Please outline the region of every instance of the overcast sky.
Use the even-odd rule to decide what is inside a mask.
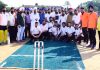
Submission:
[[[64,5],[66,0],[0,0],[2,1],[7,4],[7,5],[11,7],[11,6],[16,7],[20,6],[24,4],[25,5],[35,5],[35,3],[38,3],[40,5],[62,5],[60,6]],[[71,3],[71,7],[74,8],[75,8],[80,4],[87,1],[91,1],[89,0],[67,0]]]

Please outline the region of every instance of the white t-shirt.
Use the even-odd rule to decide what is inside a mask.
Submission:
[[[35,26],[31,29],[31,33],[34,34],[38,34],[42,31],[41,30],[39,26],[35,27]]]
[[[55,17],[55,12],[51,12],[50,15],[50,17]]]
[[[66,27],[61,27],[61,36],[67,35],[66,34],[67,27],[65,26]]]
[[[48,31],[48,24],[43,25],[43,24],[40,25],[41,31],[41,32]]]
[[[80,22],[80,16],[78,15],[74,15],[72,19],[75,23],[75,24],[79,24]]]
[[[59,19],[61,25],[62,23],[67,21],[67,15],[63,15],[65,16],[60,16],[60,21]]]
[[[47,20],[48,22],[50,17],[50,14],[47,13],[46,12],[45,17]]]
[[[81,34],[82,33],[82,29],[78,28],[79,29],[75,29],[75,35],[77,35],[77,36]]]
[[[61,32],[61,30],[56,27],[52,27],[50,30],[51,33],[55,36],[59,35]]]
[[[75,33],[75,31],[74,27],[70,26],[72,27],[67,27],[66,31],[68,34],[72,34],[74,31]]]
[[[39,22],[40,17],[39,14],[40,13],[33,14],[35,13],[31,13],[30,15],[31,23],[38,22]]]
[[[15,24],[15,14],[13,14],[9,13],[9,18],[8,16],[9,20],[9,24],[10,26],[14,26]]]
[[[1,23],[0,25],[3,26],[7,26],[8,22],[8,16],[9,18],[8,13],[4,13],[6,14],[2,13],[1,16],[1,20],[2,18]]]

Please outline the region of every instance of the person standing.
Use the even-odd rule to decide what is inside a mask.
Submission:
[[[100,52],[100,15],[98,18],[98,22],[97,27],[99,39],[99,48],[96,50],[99,50]]]
[[[25,38],[30,37],[31,37],[30,31],[30,27],[31,23],[30,14],[28,10],[25,17]]]
[[[86,44],[88,44],[89,37],[88,36],[88,23],[89,17],[89,13],[86,12],[82,6],[81,9],[81,17],[80,15],[81,19],[81,25],[83,34],[84,38],[83,36],[84,43],[81,45],[86,46]]]
[[[15,35],[16,31],[15,22],[15,17],[14,8],[12,7],[10,12],[9,15],[9,25],[8,29],[10,37],[10,42],[12,43],[16,41],[16,33]]]
[[[8,22],[8,14],[6,13],[6,9],[5,6],[2,10],[1,16],[1,20],[0,23],[1,21],[0,26],[0,43],[2,44],[6,44],[7,42],[8,32],[7,28]]]
[[[17,23],[18,27],[17,38],[18,43],[19,41],[23,41],[24,32],[25,28],[24,19],[23,20],[22,10],[20,9],[17,14]]]
[[[96,12],[94,12],[94,7],[93,6],[89,6],[89,15],[88,28],[90,41],[90,45],[86,47],[91,47],[91,49],[94,49],[96,45],[96,38],[95,37],[96,33],[97,23],[98,17]]]

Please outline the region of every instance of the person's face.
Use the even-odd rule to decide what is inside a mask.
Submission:
[[[2,12],[5,13],[6,12],[6,8],[3,8]]]
[[[65,24],[63,22],[62,26],[65,27]]]
[[[34,14],[36,14],[36,10],[34,10]]]
[[[81,13],[84,13],[84,9],[81,9]]]
[[[90,7],[89,10],[91,12],[93,12],[93,8]]]
[[[77,15],[78,13],[78,11],[74,11],[74,14]]]
[[[68,27],[71,27],[71,23],[68,23]]]
[[[11,9],[11,14],[15,13],[14,12],[14,9]]]
[[[42,24],[45,25],[46,23],[45,19]]]
[[[75,25],[75,28],[78,29],[78,25]]]
[[[38,25],[37,21],[35,24],[35,27],[39,26]]]

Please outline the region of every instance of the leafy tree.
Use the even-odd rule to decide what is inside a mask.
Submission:
[[[4,4],[1,0],[0,3],[0,10],[4,7],[8,5]]]

